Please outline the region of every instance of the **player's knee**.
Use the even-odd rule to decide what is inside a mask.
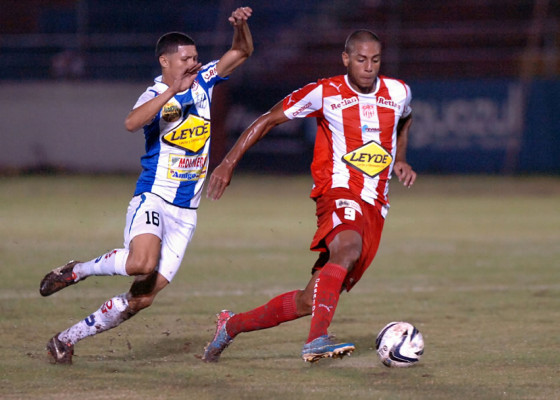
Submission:
[[[154,271],[157,266],[158,260],[154,257],[142,257],[134,256],[128,258],[126,264],[126,270],[129,275],[146,275],[150,274]]]
[[[351,269],[353,265],[357,262],[361,255],[362,249],[362,238],[360,234],[351,230],[339,232],[329,246],[329,262],[340,265],[349,270]]]
[[[339,247],[336,252],[331,252],[329,262],[337,264],[349,269],[358,261],[361,255],[362,248],[361,243],[349,242]]]
[[[358,261],[361,255],[362,250],[362,246],[361,242],[357,243],[353,243],[349,245],[344,249],[345,253],[350,265],[352,265]]]

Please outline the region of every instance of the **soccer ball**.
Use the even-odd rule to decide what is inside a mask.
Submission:
[[[376,351],[382,362],[385,366],[401,368],[411,366],[419,361],[424,351],[424,342],[422,334],[412,324],[405,322],[391,322],[384,327],[379,333],[376,339]]]

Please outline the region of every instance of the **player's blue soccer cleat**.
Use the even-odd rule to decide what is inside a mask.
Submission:
[[[307,362],[315,362],[322,358],[332,357],[333,358],[341,358],[352,353],[355,349],[355,345],[352,343],[335,343],[332,336],[323,335],[304,345],[302,351],[302,358]]]
[[[229,335],[226,330],[226,323],[231,317],[235,315],[233,312],[226,310],[222,310],[217,316],[217,320],[216,331],[213,339],[205,348],[204,354],[202,360],[206,362],[218,362],[220,356],[223,351],[233,340]]]

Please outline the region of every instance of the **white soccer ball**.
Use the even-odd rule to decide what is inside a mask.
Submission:
[[[407,322],[391,322],[384,327],[379,333],[376,339],[376,351],[382,362],[385,366],[401,368],[411,366],[419,361],[424,351],[424,342],[423,337],[419,330],[411,324]]]

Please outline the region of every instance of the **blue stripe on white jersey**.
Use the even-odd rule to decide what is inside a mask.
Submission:
[[[214,85],[227,78],[218,77],[216,67],[217,61],[213,61],[202,68],[191,88],[184,92],[176,94],[162,109],[150,123],[143,128],[146,141],[146,153],[141,159],[143,170],[137,182],[135,195],[150,191],[178,207],[197,208],[199,204],[203,185],[208,169],[210,149],[210,105]],[[155,79],[155,83],[140,96],[134,108],[138,107],[160,94],[169,87],[161,81],[161,76]]]

